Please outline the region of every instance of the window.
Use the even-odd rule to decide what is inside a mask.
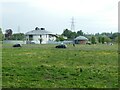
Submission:
[[[33,35],[29,35],[29,40],[33,40]]]

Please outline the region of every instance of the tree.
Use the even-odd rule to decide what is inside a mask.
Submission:
[[[120,44],[120,35],[115,38],[115,42]]]
[[[96,44],[96,41],[94,36],[91,37],[91,42],[92,44]]]
[[[2,29],[0,27],[0,41],[4,40],[3,39],[3,35],[4,36],[2,32]]]
[[[24,33],[16,33],[12,35],[12,39],[15,40],[23,40],[25,36],[24,37]]]
[[[120,33],[113,33],[112,35],[112,39],[115,39],[118,35]]]
[[[107,42],[107,43],[111,42],[111,39],[109,37],[105,37],[105,42]]]
[[[77,35],[77,33],[75,32],[70,31],[72,30],[65,29],[62,34],[62,35],[67,37],[69,39],[74,39]]]
[[[78,37],[79,35],[83,36],[84,32],[83,34],[82,30],[78,31],[77,32]]]
[[[71,32],[70,35],[70,39],[73,39],[77,37],[77,33],[75,32]]]
[[[104,44],[105,40],[104,36],[103,38],[102,36],[102,44]]]
[[[62,34],[62,35],[68,37],[66,38],[70,38],[70,34],[73,32],[67,29],[65,29]]]
[[[100,35],[98,38],[98,42],[101,43],[102,41],[102,37]]]
[[[101,34],[97,33],[96,32],[95,36],[99,36]]]
[[[115,40],[116,43],[118,43],[118,37],[116,37]]]
[[[65,40],[63,36],[62,35],[58,37],[57,37],[56,41],[64,41]]]
[[[5,39],[8,40],[12,39],[12,30],[11,29],[7,29],[5,32]]]

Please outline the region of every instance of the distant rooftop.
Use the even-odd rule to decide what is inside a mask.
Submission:
[[[83,36],[79,36],[74,39],[75,40],[89,40],[85,37]]]
[[[36,27],[35,30],[30,31],[25,34],[28,35],[38,35],[43,34],[41,35],[46,34],[55,34],[46,30],[44,29],[46,28],[40,28]]]

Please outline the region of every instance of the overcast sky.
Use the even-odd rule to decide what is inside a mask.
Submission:
[[[74,17],[75,25],[75,31],[81,30],[86,33],[90,33],[113,32],[117,32],[118,30],[118,1],[120,0],[1,0],[0,3],[0,14],[2,21],[0,24],[3,30],[3,32],[7,29],[12,29],[14,33],[20,32],[25,33],[32,30],[36,27],[43,27],[47,30],[57,34],[61,34],[65,28],[71,29],[71,18]]]

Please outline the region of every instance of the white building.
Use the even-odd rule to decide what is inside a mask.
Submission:
[[[40,28],[36,27],[35,30],[30,31],[25,34],[26,36],[26,44],[32,43],[39,44],[46,44],[50,42],[51,40],[51,42],[56,40],[56,35],[50,32],[45,30],[45,28]]]

